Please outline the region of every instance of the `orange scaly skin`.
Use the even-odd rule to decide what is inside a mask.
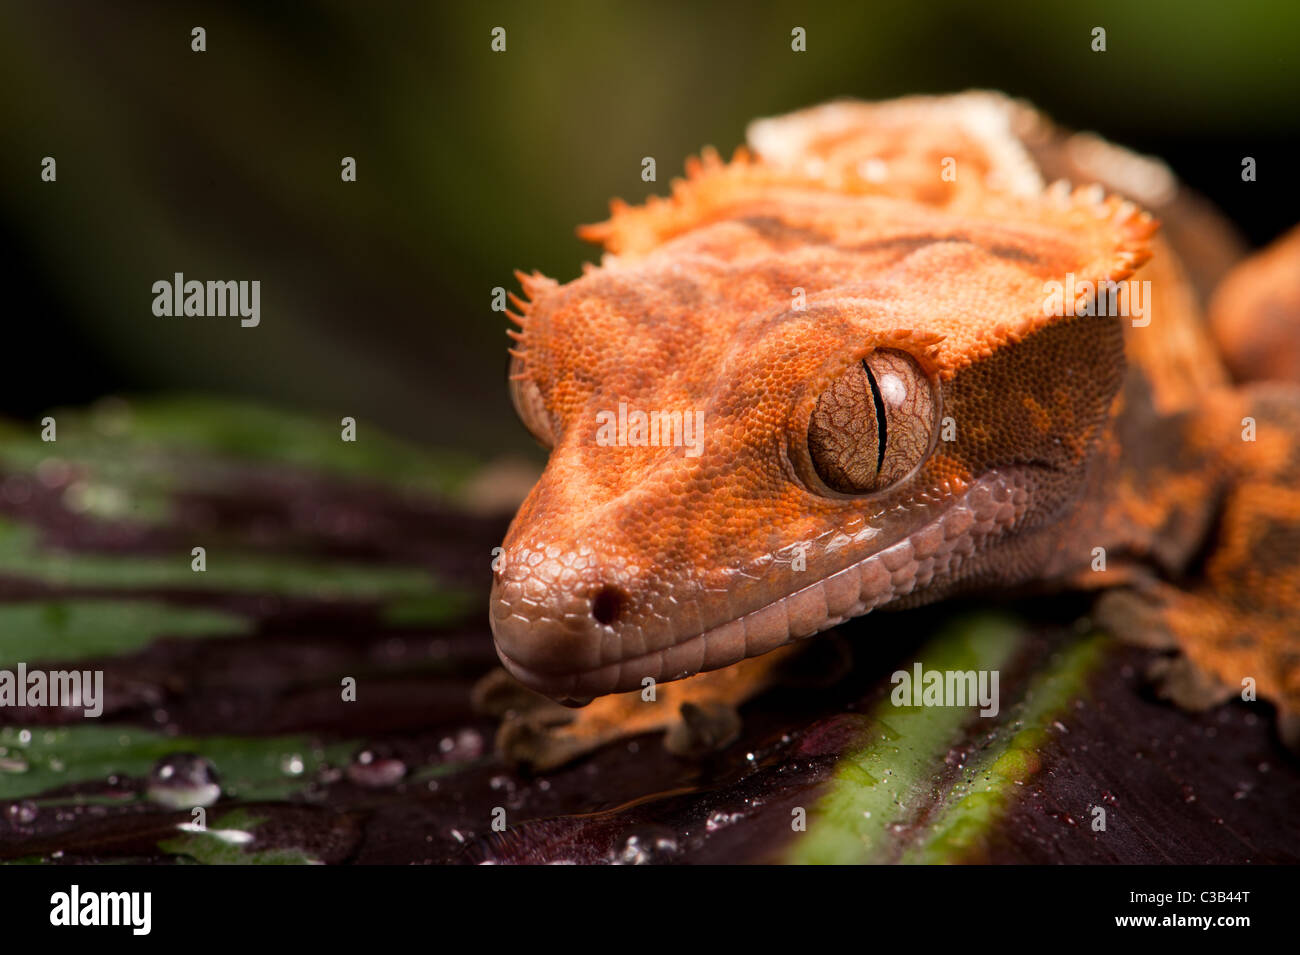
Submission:
[[[1233,388],[1202,314],[1203,281],[1226,274],[1238,257],[1229,231],[1159,165],[1096,139],[1062,133],[1029,107],[989,93],[875,103],[836,103],[752,125],[749,152],[726,164],[707,152],[667,198],[636,208],[616,203],[612,219],[582,232],[608,249],[603,262],[568,284],[524,276],[511,389],[525,424],[552,450],[547,468],[508,531],[491,598],[491,621],[502,663],[523,684],[567,703],[607,696],[517,755],[548,766],[617,735],[620,717],[644,731],[643,686],[739,664],[727,677],[705,674],[683,682],[655,725],[672,723],[679,703],[732,703],[773,678],[765,653],[874,609],[1025,585],[1111,587],[1098,611],[1121,636],[1182,650],[1164,672],[1166,692],[1185,705],[1208,705],[1238,691],[1247,676],[1280,707],[1283,735],[1294,739],[1300,707],[1300,651],[1293,630],[1300,604],[1299,390],[1287,384]],[[1233,357],[1269,352],[1277,369],[1297,350],[1279,304],[1295,303],[1295,241],[1268,266],[1282,287],[1261,329],[1227,303],[1216,311],[1215,336],[1249,343]],[[701,447],[602,440],[601,423],[622,404],[629,411],[701,415]],[[1094,282],[1151,281],[1145,319],[1090,314]],[[1045,309],[1049,288],[1073,275],[1074,308]],[[1165,238],[1140,202],[1169,222]],[[1254,419],[1254,441],[1243,440],[1243,419]],[[1044,185],[1060,175],[1089,185]]]

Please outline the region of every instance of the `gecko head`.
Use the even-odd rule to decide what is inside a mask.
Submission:
[[[1045,282],[1076,271],[1091,280],[1122,278],[1140,263],[1148,230],[1110,207],[1111,222],[1068,204],[1055,222],[1023,214],[1024,199],[1003,217],[957,218],[928,208],[822,192],[736,214],[607,262],[566,285],[526,276],[510,385],[520,419],[551,452],[547,468],[510,526],[494,578],[489,615],[500,660],[524,684],[568,703],[687,676],[758,655],[879,607],[917,604],[983,581],[1027,579],[1048,557],[1041,533],[1079,497],[1123,373],[1120,321],[1112,317],[1047,314]]]

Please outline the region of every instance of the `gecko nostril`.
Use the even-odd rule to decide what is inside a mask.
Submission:
[[[628,600],[627,594],[619,587],[608,585],[604,585],[595,592],[592,599],[592,615],[599,624],[606,625],[613,624],[621,615]]]

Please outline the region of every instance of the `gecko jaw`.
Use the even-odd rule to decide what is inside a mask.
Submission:
[[[491,621],[498,655],[506,669],[524,685],[558,700],[579,704],[601,695],[642,689],[646,680],[668,682],[734,664],[820,632],[926,588],[933,580],[952,580],[962,563],[979,549],[980,540],[1005,533],[1019,521],[1028,504],[1028,489],[1013,475],[1006,472],[979,479],[936,518],[903,539],[817,581],[734,618],[694,634],[678,637],[667,645],[594,666],[566,669],[555,664],[564,660],[536,631],[552,628],[561,639],[582,639],[588,647],[618,645],[617,628],[604,623],[578,629],[572,615],[531,620],[511,609],[494,584]],[[528,652],[542,645],[543,654]]]

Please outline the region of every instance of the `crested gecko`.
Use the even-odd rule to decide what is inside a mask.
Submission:
[[[502,665],[524,687],[587,709],[507,722],[499,742],[508,754],[546,768],[622,734],[666,727],[683,751],[734,736],[729,706],[763,686],[792,643],[873,610],[905,608],[957,594],[1031,586],[1098,589],[1097,618],[1120,637],[1171,650],[1161,675],[1163,694],[1188,707],[1209,707],[1238,692],[1247,677],[1277,706],[1284,740],[1300,740],[1300,441],[1300,231],[1245,262],[1228,226],[1159,164],[1090,135],[1064,132],[1028,105],[990,92],[878,102],[839,101],[751,124],[747,142],[729,163],[707,150],[666,197],[635,207],[614,201],[609,221],[579,230],[606,254],[568,284],[521,273],[509,386],[518,415],[551,457],[508,530],[490,597],[490,621]],[[664,706],[645,706],[638,691],[654,680]]]

